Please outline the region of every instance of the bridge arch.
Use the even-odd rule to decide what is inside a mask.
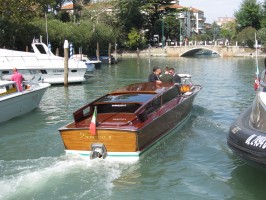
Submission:
[[[212,48],[204,47],[193,47],[195,48],[191,48],[187,50],[180,54],[180,57],[187,57],[192,56],[199,52],[203,50],[209,51],[211,53],[217,54],[222,57],[222,55],[217,51]]]

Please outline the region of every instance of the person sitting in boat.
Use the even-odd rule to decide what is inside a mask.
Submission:
[[[169,73],[169,69],[167,66],[165,69],[165,73],[160,76],[160,80],[163,82],[172,83],[174,82],[173,76]]]
[[[17,88],[18,86],[19,91],[23,91],[22,83],[24,79],[24,78],[21,73],[20,73],[16,70],[18,69],[14,67],[13,69],[13,73],[11,77],[11,80],[16,82],[17,84]]]
[[[162,82],[159,77],[161,73],[161,69],[158,67],[153,67],[153,72],[149,75],[148,80],[148,82],[153,82],[159,84],[163,83]]]
[[[174,68],[170,68],[169,72],[173,77],[173,79],[174,83],[181,84],[181,77],[177,74],[175,72]]]
[[[163,74],[169,74],[169,67],[167,65],[165,68],[165,73]]]

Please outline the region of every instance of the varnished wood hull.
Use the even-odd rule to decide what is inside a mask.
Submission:
[[[191,96],[190,98],[174,107],[173,107],[165,112],[163,108],[161,111],[161,115],[153,120],[152,122],[146,125],[146,126],[139,130],[138,135],[138,149],[139,151],[143,151],[153,143],[157,141],[168,134],[170,131],[178,127],[179,126],[190,116],[192,108],[192,104],[195,97],[196,96]]]
[[[91,145],[94,143],[100,143],[105,144],[105,146],[108,152],[135,152],[137,149],[137,141],[136,132],[116,130],[110,130],[102,129],[104,130],[98,129],[97,131],[97,135],[91,135],[89,130],[87,129],[78,129],[72,130],[67,129],[63,130],[60,130],[61,134],[65,147],[67,150],[71,150],[90,151],[91,149]]]

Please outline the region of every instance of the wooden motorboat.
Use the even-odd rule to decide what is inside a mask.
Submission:
[[[170,133],[174,129],[186,121],[190,115],[192,108],[193,101],[197,94],[202,88],[198,85],[189,85],[189,91],[181,92],[181,86],[171,83],[156,84],[148,82],[130,85],[112,92],[82,107],[73,113],[74,121],[60,128],[59,130],[67,153],[89,156],[93,159],[94,158],[133,160],[138,160],[141,155],[156,143]],[[97,109],[96,131],[95,136],[93,130],[89,128],[93,120],[93,114]]]
[[[18,89],[16,82],[12,81],[0,81],[0,122],[3,122],[11,119],[15,117],[20,116],[31,111],[36,108],[39,104],[46,90],[50,85],[49,83],[37,83],[29,81],[27,81],[23,82],[23,85],[24,89],[21,93]]]

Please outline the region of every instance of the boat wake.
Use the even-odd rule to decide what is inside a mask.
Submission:
[[[43,158],[32,160],[1,161],[0,162],[0,168],[1,172],[0,181],[0,199],[21,199],[21,195],[26,199],[45,199],[45,194],[50,193],[54,198],[65,197],[72,199],[80,199],[88,196],[88,194],[92,195],[106,197],[110,196],[113,185],[112,181],[119,178],[125,166],[123,163],[113,163],[100,160],[92,160],[88,162],[84,162],[85,159],[68,156],[64,156],[57,158]]]

